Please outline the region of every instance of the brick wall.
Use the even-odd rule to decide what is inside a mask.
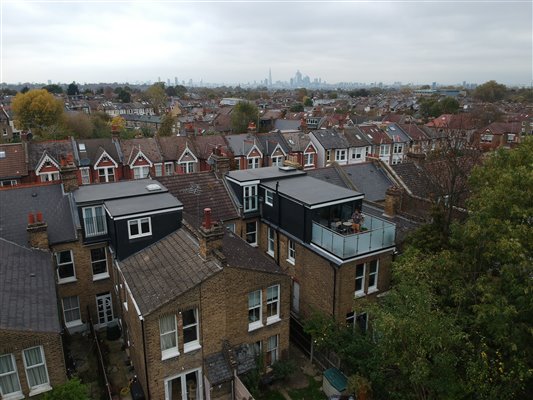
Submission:
[[[62,384],[66,382],[66,371],[61,337],[59,333],[47,333],[0,330],[0,355],[13,354],[16,364],[21,388],[24,395],[28,396],[30,391],[24,365],[23,356],[23,350],[38,346],[42,346],[44,350],[47,370],[51,387]]]

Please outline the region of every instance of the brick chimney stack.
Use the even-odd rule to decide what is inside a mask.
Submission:
[[[221,150],[219,146],[216,146],[213,150],[212,155],[210,156],[213,161],[213,170],[219,179],[230,170],[230,162],[229,158],[223,155]]]
[[[31,211],[28,215],[28,222],[27,231],[29,235],[28,242],[31,247],[46,250],[49,248],[49,243],[47,229],[47,224],[44,222],[42,213],[39,210],[35,216]]]
[[[65,159],[61,160],[61,166],[60,173],[63,186],[65,192],[71,192],[79,188],[78,181],[78,177],[77,172],[78,170],[74,162],[72,154],[69,154]]]
[[[394,217],[401,208],[402,196],[402,189],[398,187],[392,186],[386,190],[384,213],[384,216],[390,217]]]
[[[222,225],[211,221],[211,208],[204,208],[204,217],[202,225],[199,229],[200,233],[199,238],[199,249],[200,257],[205,260],[210,259],[216,255],[219,259],[224,259],[221,251],[222,247],[222,240],[224,233]]]

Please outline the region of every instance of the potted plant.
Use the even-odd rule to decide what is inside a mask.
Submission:
[[[366,400],[370,398],[371,390],[371,382],[365,377],[356,373],[348,378],[348,389],[350,393],[355,393],[358,400]]]

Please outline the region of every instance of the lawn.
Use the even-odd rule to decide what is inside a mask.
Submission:
[[[321,390],[321,382],[317,382],[313,377],[308,377],[308,381],[309,383],[308,387],[302,389],[298,389],[288,390],[288,393],[292,400],[324,400],[326,397]]]

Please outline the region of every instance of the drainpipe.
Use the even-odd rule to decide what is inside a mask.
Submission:
[[[333,266],[333,270],[334,274],[333,279],[333,295],[332,314],[335,319],[335,311],[336,293],[336,284],[337,270],[335,266]],[[331,262],[330,265],[332,265]]]
[[[147,394],[146,392],[147,398],[150,398],[150,390],[148,372],[148,368],[146,350],[145,327],[144,329],[144,319],[141,315],[140,317],[141,323],[141,329],[143,340],[143,352],[144,360],[145,372],[146,386]]]
[[[276,184],[276,197],[278,209],[277,224],[276,238],[277,242],[277,249],[276,253],[277,257],[277,265],[280,266],[280,241],[279,234],[281,218],[281,207],[279,193],[279,181],[277,181]]]

